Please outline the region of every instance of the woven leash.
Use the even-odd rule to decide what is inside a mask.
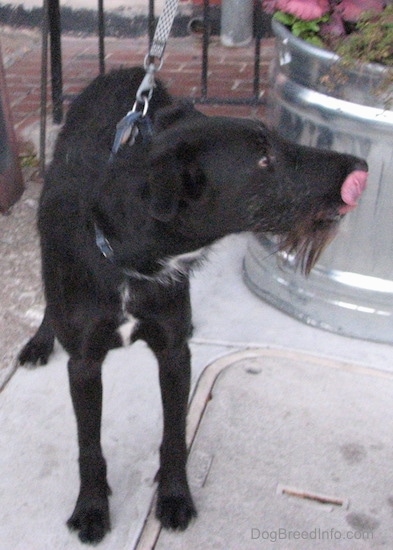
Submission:
[[[146,116],[155,85],[155,73],[161,69],[162,65],[162,58],[177,11],[179,0],[166,0],[164,9],[159,19],[149,52],[145,58],[144,65],[146,73],[136,93],[136,99],[132,109],[117,124],[115,137],[110,158],[111,162],[121,146],[128,142],[131,146],[134,142],[138,134],[141,123],[145,118],[147,128],[151,127]]]
[[[149,54],[151,58],[157,57],[160,61],[164,52],[173,22],[177,11],[179,0],[166,0],[165,6],[158,23],[155,32]]]
[[[143,104],[145,103],[145,98],[150,99],[155,86],[154,77],[155,73],[161,69],[162,65],[162,58],[178,8],[179,0],[166,0],[163,11],[159,19],[151,45],[149,52],[144,61],[144,66],[146,74],[136,94],[136,101]],[[155,60],[158,60],[158,65],[155,64]]]

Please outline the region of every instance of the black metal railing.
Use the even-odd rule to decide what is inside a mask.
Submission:
[[[231,104],[235,105],[248,104],[258,104],[263,102],[260,96],[260,69],[261,47],[261,40],[264,34],[266,34],[268,27],[266,17],[262,12],[260,1],[254,2],[254,28],[253,30],[255,46],[254,53],[254,69],[252,94],[241,98],[230,98],[232,97],[220,98],[209,96],[209,81],[208,77],[209,57],[209,39],[211,25],[209,0],[204,0],[203,7],[203,18],[202,63],[201,76],[200,95],[195,98],[196,102],[215,104]]]
[[[260,45],[261,39],[267,33],[268,25],[266,21],[266,16],[262,13],[260,1],[254,2],[254,39],[255,45],[254,64],[253,87],[251,95],[240,98],[229,97],[221,98],[209,96],[209,79],[208,75],[209,63],[209,53],[210,31],[212,27],[210,1],[204,0],[202,15],[202,38],[200,92],[196,96],[195,101],[200,103],[221,104],[257,104],[261,102],[260,95],[260,63],[261,49]],[[47,23],[46,27],[50,40],[51,87],[53,108],[53,121],[61,124],[63,117],[63,102],[64,98],[63,91],[61,44],[60,37],[61,33],[60,0],[46,0],[47,8]],[[105,72],[105,25],[104,0],[98,0],[98,72],[101,74]],[[154,0],[148,0],[147,28],[150,44],[154,33],[156,22]]]

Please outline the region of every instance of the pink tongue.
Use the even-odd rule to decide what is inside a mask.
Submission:
[[[366,187],[368,173],[360,170],[356,170],[349,174],[345,180],[342,186],[341,191],[341,197],[346,206],[342,206],[339,211],[340,214],[344,214],[354,209],[357,205],[359,199],[362,193]]]

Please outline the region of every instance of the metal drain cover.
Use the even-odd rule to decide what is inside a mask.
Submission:
[[[329,550],[334,547],[351,550],[360,542],[359,548],[386,548],[392,541],[391,525],[393,482],[391,471],[393,460],[392,424],[387,420],[393,399],[393,377],[388,374],[302,355],[268,351],[250,352],[221,360],[207,368],[194,395],[190,413],[190,439],[195,435],[189,458],[189,479],[199,514],[195,522],[184,533],[171,533],[160,529],[152,516],[148,520],[138,548],[188,550],[256,548],[293,549],[314,549],[317,542],[319,548]]]

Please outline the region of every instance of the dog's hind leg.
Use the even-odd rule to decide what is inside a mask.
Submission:
[[[35,335],[29,340],[18,355],[18,360],[20,365],[30,364],[33,365],[45,365],[47,362],[53,350],[55,336],[52,328],[47,309],[46,307],[43,320]]]

